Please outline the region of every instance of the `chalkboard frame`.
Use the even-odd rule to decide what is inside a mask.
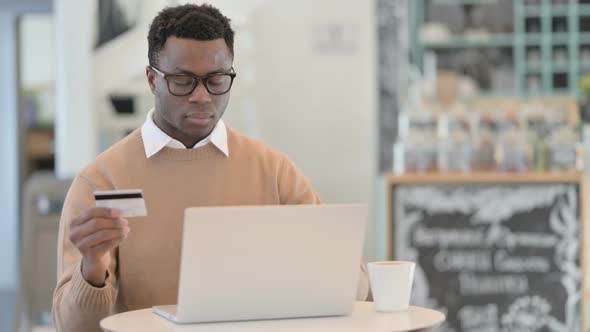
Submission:
[[[590,292],[587,288],[587,273],[588,263],[586,229],[586,183],[584,174],[580,172],[558,172],[536,173],[504,173],[482,172],[480,173],[423,173],[386,176],[387,188],[387,210],[385,246],[388,260],[393,260],[395,256],[393,241],[395,229],[393,198],[396,187],[402,185],[434,185],[438,184],[445,185],[480,185],[491,184],[495,185],[536,184],[576,184],[579,189],[579,211],[582,235],[581,239],[580,264],[582,276],[581,281],[581,331],[587,331],[587,323],[586,310]]]

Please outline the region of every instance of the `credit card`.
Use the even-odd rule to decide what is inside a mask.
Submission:
[[[97,191],[94,192],[94,196],[96,201],[96,207],[114,208],[119,209],[121,213],[121,217],[138,217],[147,216],[147,212],[142,189],[131,189],[129,190],[119,190]]]

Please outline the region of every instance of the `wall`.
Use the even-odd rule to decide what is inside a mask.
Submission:
[[[303,0],[252,1],[254,9],[246,7],[247,15],[230,15],[237,30],[236,53],[236,68],[239,75],[226,116],[228,123],[237,129],[252,135],[287,153],[305,173],[326,203],[363,202],[371,203],[374,187],[376,152],[376,122],[375,25],[373,1]],[[146,29],[145,25],[130,32],[120,40],[95,54],[95,91],[97,99],[110,91],[125,91],[121,87],[131,80],[134,91],[146,91],[142,86],[145,59],[145,32],[139,35],[140,29]],[[375,256],[374,223],[370,223],[366,253],[369,260]],[[148,22],[163,3],[159,1],[141,14],[150,13]],[[325,31],[343,29],[343,37],[331,36]],[[103,102],[94,103],[98,112],[108,112]],[[102,117],[101,125],[114,126],[113,121]],[[114,54],[119,54],[117,64],[111,61]],[[229,6],[227,1],[218,0],[219,4]]]
[[[60,178],[67,178],[75,175],[96,156],[96,132],[93,99],[94,80],[92,68],[92,55],[94,40],[94,17],[96,2],[91,0],[55,0],[56,66],[56,112],[55,135],[56,157],[55,163],[56,173]]]
[[[261,139],[289,155],[303,171],[326,203],[367,202],[372,204],[372,198],[376,165],[376,99],[377,93],[374,1],[334,0],[275,0],[264,2],[251,17],[255,37],[256,89],[256,114]],[[366,253],[367,259],[373,259],[375,251],[374,223],[370,222]]]
[[[0,276],[0,289],[14,289],[17,285],[17,264],[16,259],[18,251],[18,223],[19,167],[18,108],[18,92],[17,53],[17,31],[16,18],[13,13],[0,10],[0,29],[3,37],[0,42],[0,89],[0,113],[2,117],[0,124],[0,151],[3,161],[0,165],[0,209],[3,218],[0,218],[0,261],[3,267]]]
[[[13,292],[18,285],[17,274],[18,265],[17,261],[19,232],[19,202],[21,175],[19,170],[21,133],[19,129],[20,122],[18,108],[19,60],[18,62],[17,18],[26,13],[47,13],[51,11],[52,5],[51,0],[3,0],[0,6],[0,29],[3,37],[0,41],[0,100],[0,114],[3,118],[0,122],[0,154],[4,160],[0,165],[0,210],[3,214],[0,220],[0,258],[3,268],[0,274],[0,291],[6,289]]]
[[[21,79],[23,87],[34,87],[45,86],[54,82],[55,78],[55,29],[52,14],[30,14],[22,17],[20,21],[21,49],[20,53],[21,61]]]

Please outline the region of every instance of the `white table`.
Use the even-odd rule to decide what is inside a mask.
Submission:
[[[381,313],[375,312],[373,302],[356,302],[352,315],[348,316],[270,320],[193,324],[177,325],[153,313],[151,308],[127,312],[107,317],[100,322],[101,327],[107,332],[130,332],[134,331],[149,332],[200,332],[204,331],[213,332],[293,332],[297,331],[314,332],[398,332],[421,331],[432,331],[445,320],[445,316],[440,312],[420,307],[411,307],[408,311],[393,313]]]

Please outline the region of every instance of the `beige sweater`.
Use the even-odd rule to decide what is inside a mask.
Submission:
[[[53,300],[53,317],[58,332],[100,331],[99,321],[110,314],[176,302],[177,298],[183,213],[186,207],[198,206],[285,204],[319,204],[319,198],[303,175],[287,157],[254,140],[228,129],[229,158],[211,144],[195,149],[177,149],[165,148],[149,159],[145,155],[141,133],[138,129],[103,153],[77,176],[69,189],[61,215],[58,248],[58,281]],[[83,210],[95,206],[93,190],[130,189],[142,188],[149,217],[129,219],[130,234],[112,255],[112,260],[105,286],[99,289],[86,282],[81,273],[81,254],[68,238],[68,222]],[[368,282],[365,268],[361,263],[361,274],[357,295],[357,299],[366,299],[368,292]]]

